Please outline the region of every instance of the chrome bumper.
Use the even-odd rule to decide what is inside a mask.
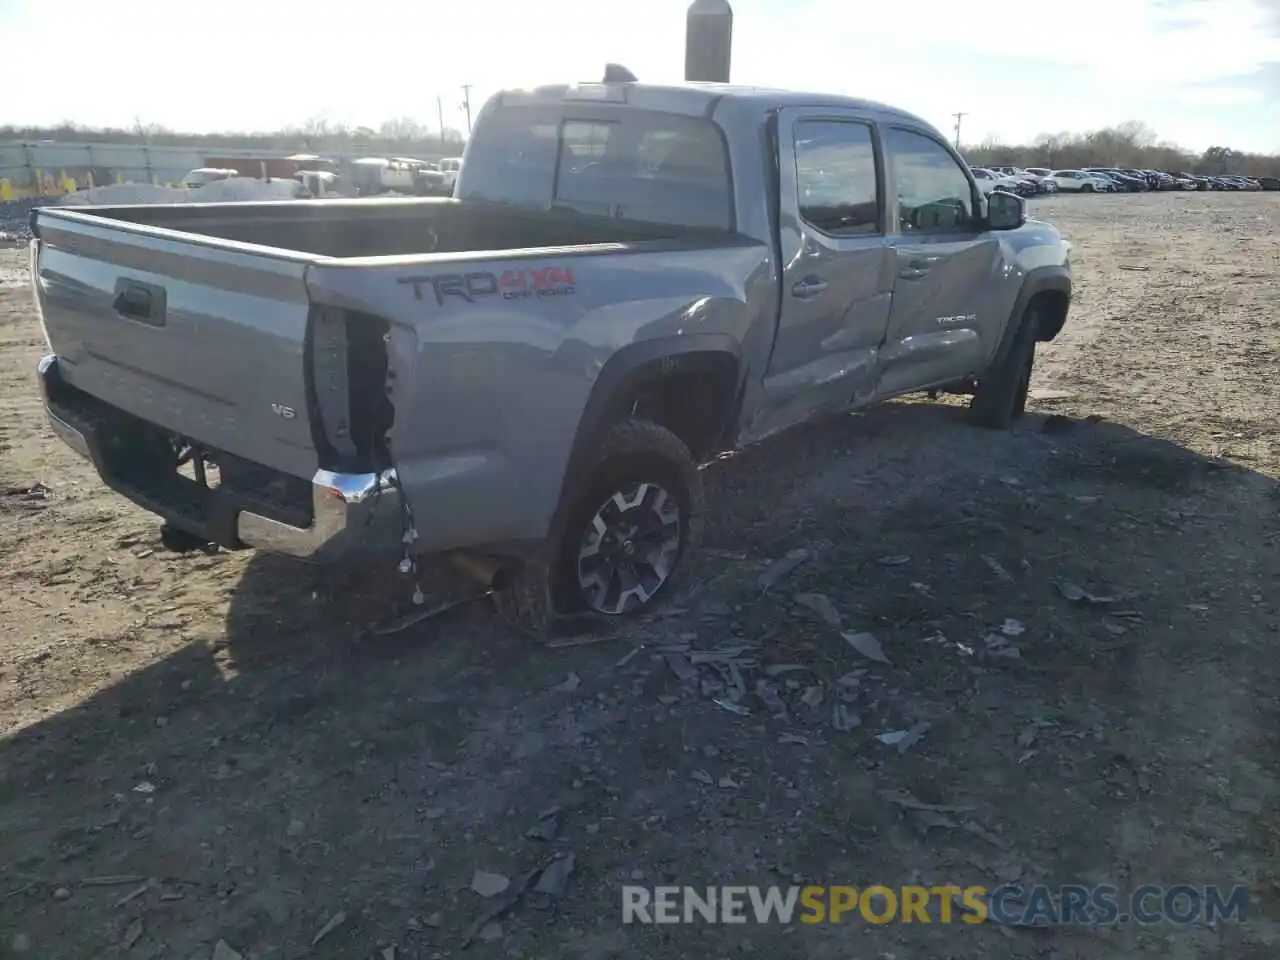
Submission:
[[[70,411],[61,411],[51,395],[59,381],[56,355],[42,357],[37,367],[47,416],[53,432],[74,451],[92,462],[106,484],[139,505],[185,529],[226,546],[248,546],[302,558],[320,560],[334,556],[396,549],[402,535],[402,504],[396,473],[392,468],[378,473],[349,474],[318,470],[311,479],[312,520],[307,527],[296,526],[246,508],[233,507],[229,514],[234,517],[233,529],[203,529],[188,518],[168,512],[163,503],[111,480],[104,470],[99,441],[88,424],[79,424]]]
[[[349,474],[318,470],[311,480],[313,522],[309,527],[300,528],[248,511],[241,511],[237,519],[237,537],[247,546],[309,559],[316,558],[322,554],[360,552],[390,547],[397,542],[401,517],[399,490],[395,471],[390,469],[378,474]]]

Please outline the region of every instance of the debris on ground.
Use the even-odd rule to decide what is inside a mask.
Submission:
[[[144,931],[144,925],[142,919],[138,918],[133,920],[126,928],[122,941],[122,948],[129,951],[142,938]]]
[[[888,567],[893,567],[902,566],[910,563],[911,559],[910,555],[901,554],[895,555],[883,556],[876,559],[876,563],[881,566]]]
[[[474,874],[471,882],[470,889],[482,897],[489,898],[502,893],[510,887],[511,882],[509,878],[501,874],[478,870]]]
[[[1014,578],[1000,563],[997,559],[989,555],[982,555],[983,561],[1001,581],[1012,583]]]
[[[552,854],[544,859],[536,866],[523,875],[517,883],[508,885],[499,900],[474,921],[462,938],[461,945],[464,949],[469,946],[486,926],[511,910],[524,896],[531,886],[553,862],[559,858],[561,854]]]
[[[541,812],[533,826],[528,829],[525,834],[526,838],[542,840],[549,842],[555,840],[559,834],[560,828],[560,819],[561,807],[555,806]]]
[[[909,810],[920,811],[929,811],[941,813],[966,813],[972,810],[973,806],[936,804],[922,802],[907,791],[900,789],[884,789],[879,791],[879,795],[883,800]]]
[[[798,593],[793,596],[794,601],[814,613],[825,623],[838,630],[842,630],[842,618],[832,602],[824,593]]]
[[[836,702],[833,706],[832,727],[838,731],[843,732],[849,732],[861,726],[862,722],[860,715],[845,704]]]
[[[950,818],[939,812],[931,810],[919,810],[910,812],[909,818],[914,827],[922,836],[926,836],[930,830],[935,828],[950,829],[958,829],[958,824]]]
[[[534,888],[534,892],[543,894],[559,900],[565,895],[568,883],[575,867],[575,858],[573,853],[568,852],[556,858],[544,868]]]
[[[931,725],[922,721],[908,729],[903,729],[886,732],[875,737],[880,743],[890,746],[895,746],[899,753],[904,753],[922,739],[924,734]]]
[[[347,920],[347,915],[344,910],[339,910],[329,918],[321,928],[317,932],[311,941],[311,946],[314,947],[320,943],[323,939],[333,932]]]
[[[1075,583],[1060,580],[1057,585],[1059,591],[1063,597],[1070,601],[1077,602],[1081,601],[1099,605],[1106,605],[1118,602],[1122,597],[1118,594],[1106,591],[1092,591]]]
[[[800,547],[788,551],[783,557],[771,562],[758,578],[758,586],[762,592],[767,591],[809,559],[811,554],[808,548]]]
[[[854,650],[864,657],[886,665],[892,665],[875,636],[867,632],[860,632],[844,631],[842,636]]]
[[[575,672],[570,672],[562,682],[553,686],[552,690],[556,692],[572,693],[580,687],[582,682],[580,676]]]
[[[82,879],[78,884],[82,887],[98,887],[117,886],[131,884],[136,884],[146,879],[143,875],[126,874],[124,875],[112,875]]]
[[[684,655],[677,653],[668,653],[663,656],[666,663],[678,680],[683,684],[696,685],[700,676],[697,670]]]
[[[26,501],[45,500],[51,491],[49,487],[41,483],[36,483],[28,486],[6,488],[4,492],[4,496],[19,498]]]
[[[1021,655],[1020,649],[1015,645],[1011,644],[1003,634],[997,633],[988,633],[983,638],[985,650],[992,656],[1009,659],[1020,659]]]
[[[778,693],[776,686],[763,679],[756,681],[755,693],[768,711],[777,719],[785,719],[788,713],[786,705]]]

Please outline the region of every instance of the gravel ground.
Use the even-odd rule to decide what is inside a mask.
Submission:
[[[0,203],[0,251],[9,246],[24,244],[31,238],[29,219],[31,210],[42,202],[34,199],[25,199]]]
[[[31,374],[42,344],[22,286],[0,287],[0,618],[0,949],[42,958],[449,957],[478,928],[471,956],[503,957],[1049,958],[1275,958],[1280,941],[1277,636],[1280,626],[1280,392],[1275,388],[1280,330],[1280,202],[1275,195],[1183,194],[1051,199],[1033,205],[1076,243],[1077,301],[1065,333],[1040,353],[1031,417],[1007,435],[967,428],[956,403],[901,402],[804,428],[710,467],[708,548],[696,556],[687,591],[658,616],[607,642],[539,650],[505,633],[478,604],[388,638],[353,640],[397,598],[384,577],[340,578],[265,555],[165,555],[153,519],[113,496],[45,429]],[[623,926],[622,884],[796,883],[1247,884],[1251,903],[1246,924],[1021,928],[995,924]],[[484,914],[554,853],[568,884],[531,892],[489,923]],[[761,571],[800,548],[808,558],[762,591]],[[511,878],[509,892],[487,898],[472,889],[478,871]],[[889,664],[862,655],[840,633],[871,632]],[[0,269],[20,270],[21,251],[0,251]]]

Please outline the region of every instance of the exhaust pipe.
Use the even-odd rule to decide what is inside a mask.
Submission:
[[[514,575],[514,569],[511,563],[484,556],[461,552],[450,553],[450,562],[461,573],[477,581],[490,590],[499,591],[509,586]]]

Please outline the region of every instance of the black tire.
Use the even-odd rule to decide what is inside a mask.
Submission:
[[[1022,416],[1025,410],[1034,363],[1037,329],[1036,315],[1030,311],[1024,315],[1008,352],[1003,360],[979,378],[969,409],[969,420],[975,425],[990,429],[1005,429]]]
[[[678,578],[683,558],[700,540],[704,505],[701,475],[687,445],[664,427],[647,420],[631,419],[613,425],[600,440],[581,491],[569,507],[549,564],[550,599],[558,615],[584,615],[610,620],[642,613],[669,591]],[[630,532],[616,537],[612,522],[609,533],[599,537],[589,565],[582,555],[599,515],[604,524],[606,512],[614,515],[616,524],[629,526]],[[582,568],[598,562],[610,572],[599,574],[600,597],[588,596]],[[620,587],[617,610],[608,603],[615,585]],[[625,510],[614,497],[635,498]],[[631,589],[621,591],[623,572],[631,582]],[[665,510],[667,520],[660,511],[674,499],[675,511]],[[654,545],[647,556],[641,551],[646,541]]]
[[[1086,193],[1090,193],[1094,192],[1094,187],[1090,184],[1085,183],[1081,188],[1081,192]]]

